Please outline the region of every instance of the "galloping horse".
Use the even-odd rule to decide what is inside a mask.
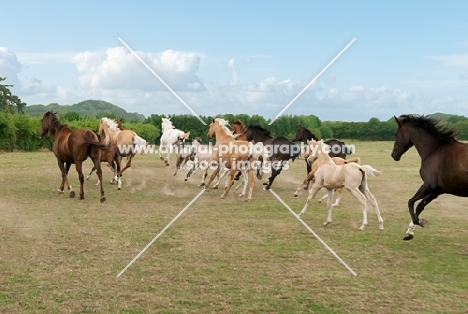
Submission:
[[[234,182],[234,175],[239,170],[247,172],[248,176],[245,181],[244,192],[248,181],[250,187],[246,201],[250,201],[252,196],[253,189],[255,181],[252,164],[257,161],[257,157],[252,155],[251,150],[251,145],[246,141],[234,141],[235,135],[227,127],[229,122],[221,118],[215,118],[211,123],[209,127],[208,136],[210,138],[216,137],[216,143],[213,149],[212,157],[210,163],[216,163],[217,167],[214,171],[205,187],[205,191],[218,174],[221,168],[224,167],[230,170],[230,180],[224,192],[221,196],[222,199],[226,196]]]
[[[246,129],[242,121],[240,120],[236,120],[232,123],[231,130],[235,135],[236,133],[236,140],[246,140]]]
[[[242,121],[240,120],[236,120],[232,123],[231,130],[236,136],[236,140],[246,140],[246,129]],[[241,175],[241,171],[238,171],[235,177],[235,180],[239,180],[239,179]]]
[[[303,215],[306,211],[309,203],[315,196],[320,189],[324,186],[328,191],[328,198],[327,202],[328,208],[328,215],[327,220],[322,224],[326,226],[332,222],[332,214],[333,204],[332,206],[333,191],[338,188],[344,187],[361,203],[363,212],[363,221],[360,230],[364,230],[367,225],[367,200],[371,203],[377,215],[379,223],[379,229],[383,231],[383,220],[380,214],[377,202],[375,198],[370,191],[367,184],[367,175],[379,176],[380,172],[368,165],[360,165],[356,163],[348,163],[341,165],[336,165],[329,155],[323,140],[319,141],[312,140],[307,142],[310,146],[312,156],[317,158],[318,167],[315,173],[315,181],[309,191],[309,195],[305,204],[299,216]]]
[[[468,144],[462,143],[455,139],[456,134],[456,130],[440,125],[439,121],[426,116],[414,115],[403,115],[394,118],[398,125],[395,137],[394,146],[391,155],[395,161],[399,161],[401,157],[407,150],[413,146],[415,147],[421,159],[420,173],[423,183],[413,197],[408,201],[408,205],[411,221],[405,235],[404,240],[411,240],[414,236],[414,229],[416,225],[423,227],[428,226],[428,222],[424,219],[419,219],[419,215],[430,202],[442,194],[450,194],[464,197],[468,197]],[[414,205],[417,200],[421,200],[416,208],[416,214],[414,210]]]
[[[70,197],[73,198],[75,193],[68,181],[67,175],[70,168],[71,164],[75,164],[76,172],[77,170],[80,183],[79,199],[84,199],[84,192],[83,188],[84,182],[84,176],[82,170],[82,164],[89,156],[92,160],[97,173],[100,182],[100,202],[106,202],[102,182],[102,171],[100,165],[100,159],[101,149],[107,150],[109,148],[100,142],[97,136],[92,130],[86,129],[80,129],[72,131],[68,126],[60,123],[55,112],[49,111],[44,114],[42,121],[42,125],[38,135],[42,138],[46,135],[53,137],[53,152],[57,159],[62,175],[62,182],[59,188],[59,193],[63,193],[65,184],[67,185]]]
[[[190,132],[185,132],[175,128],[170,120],[166,118],[162,118],[161,128],[162,130],[162,135],[160,141],[160,148],[158,151],[160,159],[165,162],[166,168],[170,166],[169,160],[173,147],[179,143],[179,139],[185,140],[189,138]],[[161,155],[161,149],[167,149],[167,154],[165,159]]]
[[[330,152],[329,157],[339,157],[346,160],[346,156],[352,153],[351,149],[343,142],[336,139],[332,139],[324,141],[324,143],[330,146]],[[299,127],[292,139],[293,142],[301,142],[306,146],[308,140],[313,140],[318,141],[318,139],[308,128],[303,126],[299,126]],[[308,152],[305,157],[307,174],[309,174],[311,170],[311,164],[307,160]],[[304,188],[306,190],[309,188],[309,180]]]
[[[248,142],[253,140],[256,144],[262,142],[269,156],[269,162],[271,162],[271,171],[272,173],[266,184],[265,189],[269,190],[276,176],[279,175],[283,167],[289,159],[295,160],[300,155],[300,147],[283,137],[273,138],[269,131],[258,125],[250,125],[246,131],[246,138]]]
[[[127,164],[117,175],[118,190],[121,190],[121,176],[122,172],[131,166],[131,160],[139,150],[143,156],[144,152],[144,146],[146,146],[146,141],[135,132],[127,129],[121,130],[118,126],[117,121],[106,117],[103,117],[99,125],[99,135],[103,143],[107,145],[114,145],[119,157],[128,157]]]

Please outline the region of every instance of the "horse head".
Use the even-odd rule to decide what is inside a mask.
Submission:
[[[57,114],[58,113],[51,111],[49,111],[44,114],[42,121],[41,127],[39,131],[39,136],[41,139],[48,134],[53,135],[62,127],[62,124],[58,121]]]
[[[397,118],[395,115],[394,117],[395,121],[396,121],[398,126],[397,130],[395,134],[395,140],[393,149],[391,154],[392,158],[396,161],[400,160],[402,155],[410,148],[414,145],[406,128],[404,122],[404,118],[400,117],[401,118]]]

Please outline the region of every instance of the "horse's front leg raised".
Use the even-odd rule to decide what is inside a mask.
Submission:
[[[414,229],[416,225],[420,225],[419,215],[416,214],[414,210],[414,206],[415,202],[421,199],[423,199],[427,196],[431,194],[431,190],[427,187],[425,185],[421,185],[417,192],[415,194],[408,202],[408,207],[411,218],[411,221],[403,239],[404,240],[409,240],[413,239],[414,235]],[[421,201],[422,205],[423,203],[421,210],[420,208],[419,214],[424,208],[424,202]],[[427,225],[427,221],[423,220],[423,224],[425,224],[421,226]]]
[[[302,216],[306,211],[308,207],[309,202],[313,199],[320,190],[322,186],[320,183],[315,182],[309,190],[309,194],[307,198],[306,202],[303,208],[299,214],[298,216]]]

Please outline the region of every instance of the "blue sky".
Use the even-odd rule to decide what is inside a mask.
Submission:
[[[316,114],[321,120],[366,121],[373,116],[385,121],[392,116],[407,113],[423,114],[441,112],[468,115],[468,2],[464,1],[353,1],[235,1],[227,3],[219,1],[173,1],[169,2],[117,1],[84,1],[76,2],[54,1],[13,1],[2,7],[2,31],[0,35],[0,76],[7,77],[7,83],[14,85],[13,92],[29,105],[50,103],[71,104],[88,99],[104,99],[132,112],[140,112],[147,116],[153,113],[184,114],[190,113],[131,53],[117,38],[124,40],[199,115],[231,113],[258,114],[272,119],[355,37],[355,42],[324,72],[320,78],[289,107],[285,114]]]

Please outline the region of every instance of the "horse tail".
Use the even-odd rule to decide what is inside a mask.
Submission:
[[[89,144],[102,150],[106,150],[107,151],[111,149],[110,145],[100,142],[97,134],[90,130],[89,132],[85,132],[83,138],[85,143]]]
[[[375,169],[369,165],[361,165],[360,168],[363,172],[374,177],[380,176],[382,172]]]
[[[132,143],[134,146],[138,145],[141,155],[145,155],[145,151],[144,146],[146,146],[147,142],[142,138],[135,133],[132,139]]]

